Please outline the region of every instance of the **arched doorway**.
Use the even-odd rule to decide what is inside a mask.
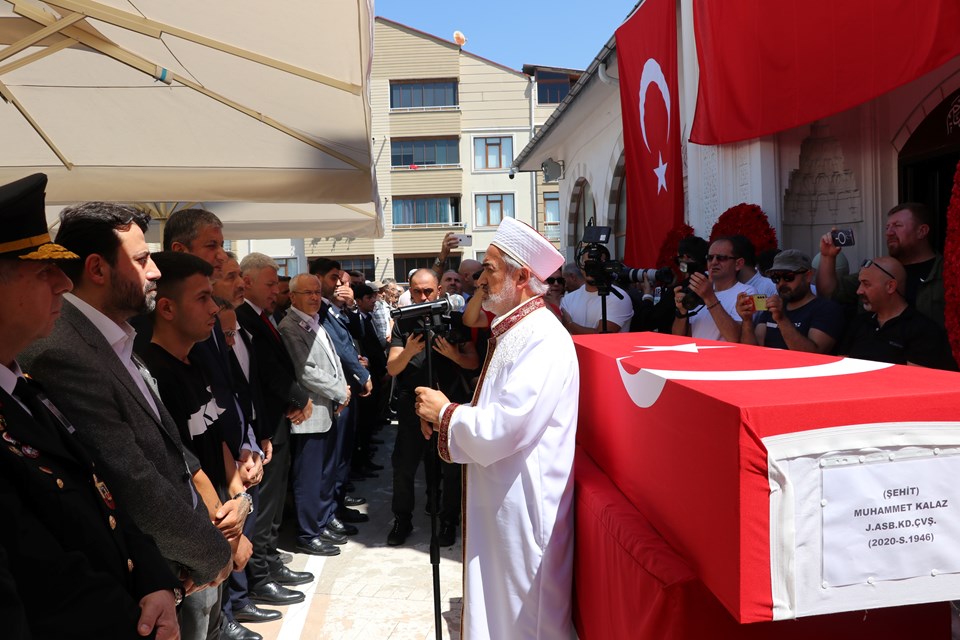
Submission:
[[[946,235],[946,213],[949,202],[954,177],[960,157],[960,88],[929,112],[901,149],[898,156],[899,172],[899,202],[920,202],[926,204],[934,215],[934,227],[931,234],[935,249],[942,252]]]
[[[596,213],[594,199],[591,187],[586,178],[578,178],[571,193],[571,200],[569,209],[567,247],[573,252],[582,238],[584,229],[588,221],[595,218]]]
[[[610,247],[613,258],[622,262],[625,252],[625,247],[627,220],[626,182],[624,164],[625,155],[622,151],[613,173],[608,204],[608,224],[612,227],[613,241]]]

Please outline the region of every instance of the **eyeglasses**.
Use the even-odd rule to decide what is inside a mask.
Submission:
[[[237,332],[237,330],[226,330],[224,331],[223,332],[225,337],[232,338],[236,336]]]
[[[861,269],[867,268],[873,266],[879,269],[893,280],[898,280],[895,276],[881,266],[881,265],[870,259],[865,259],[861,265]]]
[[[806,269],[800,271],[775,273],[768,275],[769,279],[775,284],[778,284],[782,281],[788,283],[793,282],[797,276],[806,273]]]
[[[708,263],[715,260],[722,263],[727,261],[736,259],[734,256],[718,254],[709,254],[705,256]]]
[[[292,293],[302,295],[311,296],[322,297],[322,291],[318,290],[304,290],[300,291],[292,291]]]
[[[565,279],[562,277],[553,278],[555,277],[548,277],[545,282],[549,285],[558,284],[565,285]]]

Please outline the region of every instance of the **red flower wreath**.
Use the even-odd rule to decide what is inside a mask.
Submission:
[[[711,231],[710,242],[720,237],[738,235],[743,235],[751,241],[757,255],[765,251],[777,248],[776,232],[770,224],[767,216],[758,205],[741,203],[725,211],[718,219]]]
[[[958,164],[953,183],[952,192],[947,212],[947,231],[944,255],[944,265],[945,325],[954,358],[960,362],[960,317],[960,284],[958,280],[960,276],[960,164]]]
[[[680,280],[682,277],[677,268],[676,258],[678,254],[678,249],[680,240],[694,234],[694,229],[685,223],[681,223],[668,232],[661,246],[656,263],[657,267],[667,266],[674,270],[675,276]]]

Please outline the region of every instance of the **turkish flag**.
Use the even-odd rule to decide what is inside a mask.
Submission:
[[[616,32],[622,117],[624,133],[626,184],[628,210],[624,261],[629,265],[644,268],[654,267],[661,246],[668,232],[683,221],[683,192],[679,110],[676,9],[674,0],[646,0]]]
[[[911,81],[960,55],[960,4],[955,0],[846,0],[698,0],[692,4],[700,75],[697,107],[690,138],[694,143],[712,145],[754,138],[806,124],[856,106]]]

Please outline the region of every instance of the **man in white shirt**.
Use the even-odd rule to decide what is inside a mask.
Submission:
[[[563,298],[560,305],[563,326],[573,335],[625,332],[629,331],[630,324],[634,311],[631,300],[624,290],[611,285],[611,292],[606,297],[606,315],[607,321],[605,331],[601,331],[602,311],[602,298],[599,294],[599,289],[593,278],[584,274],[584,284],[577,290],[567,293]]]
[[[703,304],[688,312],[684,307],[682,287],[675,287],[675,301],[678,317],[674,320],[672,331],[673,335],[683,335],[713,340],[739,342],[741,333],[739,316],[736,310],[737,297],[740,293],[755,294],[757,290],[737,281],[737,275],[743,264],[743,259],[735,256],[733,242],[728,238],[720,238],[711,243],[707,257],[708,275],[696,273],[691,274],[689,288],[703,299]]]

